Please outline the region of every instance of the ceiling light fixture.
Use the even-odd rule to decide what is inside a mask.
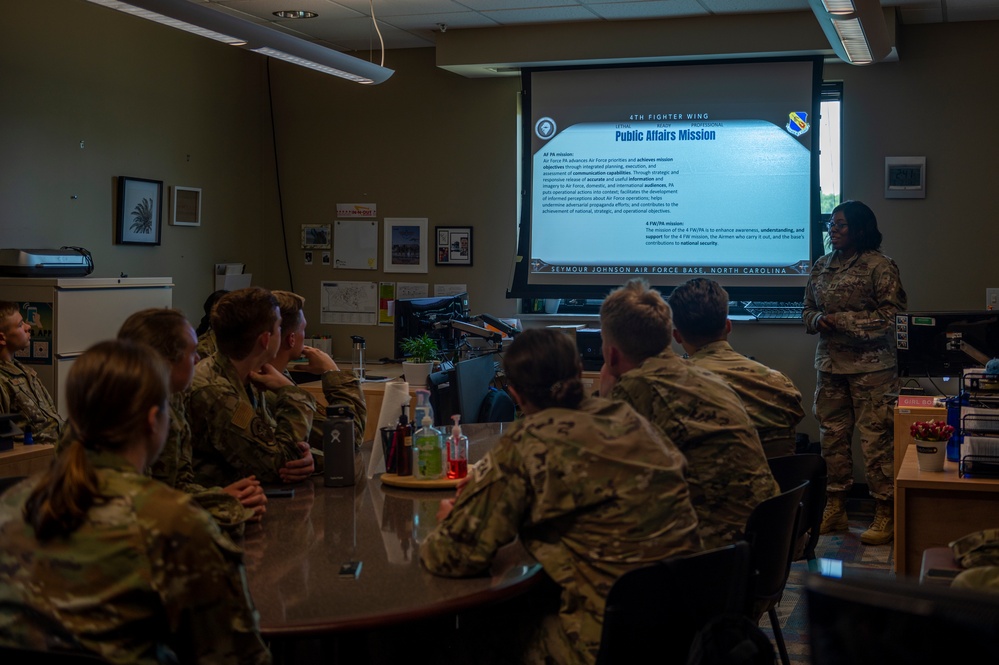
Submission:
[[[879,0],[808,0],[810,5],[832,48],[838,57],[848,63],[856,65],[866,65],[884,60],[891,52],[890,37]]]
[[[87,0],[94,3],[231,45],[236,46],[359,83],[372,84],[382,83],[394,74],[392,70],[249,21],[184,0],[131,0],[124,2],[117,0]]]
[[[306,19],[318,17],[318,14],[314,12],[303,10],[282,10],[273,12],[274,15],[280,18],[293,19]]]

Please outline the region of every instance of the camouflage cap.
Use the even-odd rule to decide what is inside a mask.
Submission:
[[[955,559],[962,567],[967,568],[982,566],[994,566],[999,565],[999,528],[991,528],[969,534],[950,543],[949,546],[953,551]]]

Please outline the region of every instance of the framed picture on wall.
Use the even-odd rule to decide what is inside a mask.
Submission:
[[[459,227],[447,227],[439,226],[434,228],[437,240],[436,247],[435,264],[441,266],[472,266],[472,227],[465,226]]]
[[[177,226],[201,226],[201,189],[181,186],[172,186],[171,224]]]
[[[385,231],[383,247],[384,272],[407,273],[428,273],[428,220],[424,218],[385,218]]]
[[[161,218],[163,181],[119,176],[117,189],[116,244],[161,245]]]
[[[331,249],[331,224],[302,224],[302,238],[301,240],[303,249]]]

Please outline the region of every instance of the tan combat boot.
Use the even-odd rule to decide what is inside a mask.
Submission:
[[[844,492],[830,492],[827,496],[827,500],[820,529],[820,534],[824,534],[841,531],[847,531],[849,527],[848,522],[848,518],[845,509],[845,501],[846,497]]]
[[[883,545],[893,541],[894,519],[893,503],[890,501],[881,501],[877,501],[875,517],[870,527],[860,535],[861,542],[867,545]]]

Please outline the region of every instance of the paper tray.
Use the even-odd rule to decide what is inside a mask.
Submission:
[[[463,479],[453,479],[421,480],[417,479],[412,476],[402,476],[392,473],[383,473],[380,477],[383,484],[398,488],[422,490],[438,490],[455,488]]]

